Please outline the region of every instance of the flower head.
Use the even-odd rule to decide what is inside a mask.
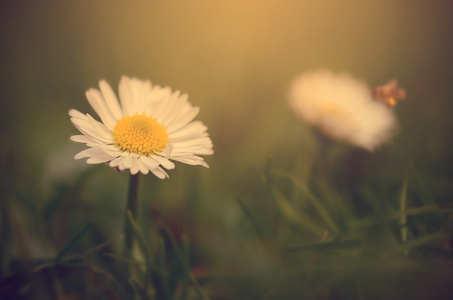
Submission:
[[[371,151],[391,137],[396,127],[396,119],[392,110],[388,109],[384,103],[373,100],[371,91],[365,83],[345,73],[336,74],[326,69],[302,74],[293,81],[289,93],[289,104],[298,118],[309,124],[316,126],[327,135],[334,139],[342,140]]]
[[[102,122],[96,120],[88,114],[83,114],[73,108],[69,112],[71,121],[82,134],[71,136],[72,141],[86,144],[88,148],[77,154],[74,159],[88,158],[87,164],[109,163],[110,167],[117,168],[122,171],[129,168],[131,174],[141,173],[146,174],[150,172],[162,179],[169,176],[163,169],[171,170],[175,167],[174,160],[191,165],[201,165],[208,168],[207,164],[199,155],[213,155],[213,144],[206,131],[207,127],[200,121],[193,121],[199,111],[199,107],[193,107],[188,101],[188,96],[177,91],[173,93],[169,87],[162,88],[149,82],[123,76],[119,84],[119,100],[108,83],[102,79],[99,83],[100,90],[90,88],[86,93],[87,99],[100,118]]]

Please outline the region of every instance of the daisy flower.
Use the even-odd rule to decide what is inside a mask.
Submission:
[[[213,155],[213,144],[207,132],[207,128],[201,121],[193,121],[200,109],[189,104],[187,94],[182,94],[178,91],[174,92],[168,87],[163,88],[150,82],[123,76],[119,84],[119,100],[109,84],[102,79],[99,83],[99,89],[90,89],[86,92],[86,96],[91,106],[100,118],[101,122],[94,119],[91,115],[82,113],[72,108],[69,112],[72,124],[83,134],[71,136],[72,141],[86,144],[88,148],[77,154],[74,159],[88,158],[87,163],[91,164],[108,163],[110,167],[121,170],[130,169],[130,173],[134,175],[140,172],[144,174],[151,172],[160,179],[169,178],[164,169],[170,170],[176,167],[173,161],[194,165],[209,166],[199,155]]]
[[[354,145],[371,151],[391,138],[397,126],[395,115],[383,102],[373,100],[372,93],[366,84],[346,73],[335,74],[326,69],[302,74],[293,81],[290,87],[288,100],[290,106],[296,115],[303,121],[311,125],[316,126],[324,133],[334,139],[348,142]]]

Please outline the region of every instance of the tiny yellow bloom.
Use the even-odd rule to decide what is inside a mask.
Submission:
[[[389,81],[389,82],[382,86],[377,87],[373,89],[372,94],[374,99],[377,100],[381,101],[385,103],[390,107],[394,107],[398,101],[403,100],[406,96],[406,91],[403,89],[398,87],[397,84],[397,79],[393,79]]]

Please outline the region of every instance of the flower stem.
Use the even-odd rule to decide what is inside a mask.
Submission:
[[[125,253],[128,249],[132,253],[132,247],[133,241],[132,237],[133,235],[132,228],[132,224],[128,220],[128,216],[127,218],[128,211],[131,211],[131,214],[134,220],[136,219],[137,204],[139,173],[135,174],[136,175],[131,175],[129,183],[128,197],[126,205],[125,218],[124,233],[125,237],[124,244],[124,249]]]

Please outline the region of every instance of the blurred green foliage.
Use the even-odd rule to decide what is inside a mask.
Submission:
[[[376,1],[174,1],[44,1],[4,1],[0,2],[1,73],[0,88],[0,181],[1,213],[0,233],[1,293],[22,299],[128,299],[127,293],[134,293],[137,298],[153,295],[156,285],[148,276],[157,270],[174,297],[198,299],[201,293],[212,299],[445,299],[452,294],[452,201],[453,189],[452,132],[453,84],[452,40],[453,6],[446,2],[392,0]],[[83,147],[69,141],[69,136],[77,133],[67,114],[70,108],[93,113],[83,93],[104,77],[115,89],[122,74],[133,76],[188,93],[190,102],[202,108],[198,118],[208,126],[216,154],[206,157],[210,170],[180,164],[170,172],[170,180],[161,181],[150,175],[142,177],[139,193],[139,214],[134,228],[144,238],[139,250],[144,260],[137,262],[120,256],[128,173],[119,173],[103,165],[89,166],[72,158]],[[395,107],[401,129],[393,142],[372,153],[328,140],[314,130],[297,121],[286,104],[286,91],[291,79],[300,72],[322,67],[349,72],[376,87],[395,77],[409,95]],[[123,286],[131,277],[133,281],[128,290]]]

